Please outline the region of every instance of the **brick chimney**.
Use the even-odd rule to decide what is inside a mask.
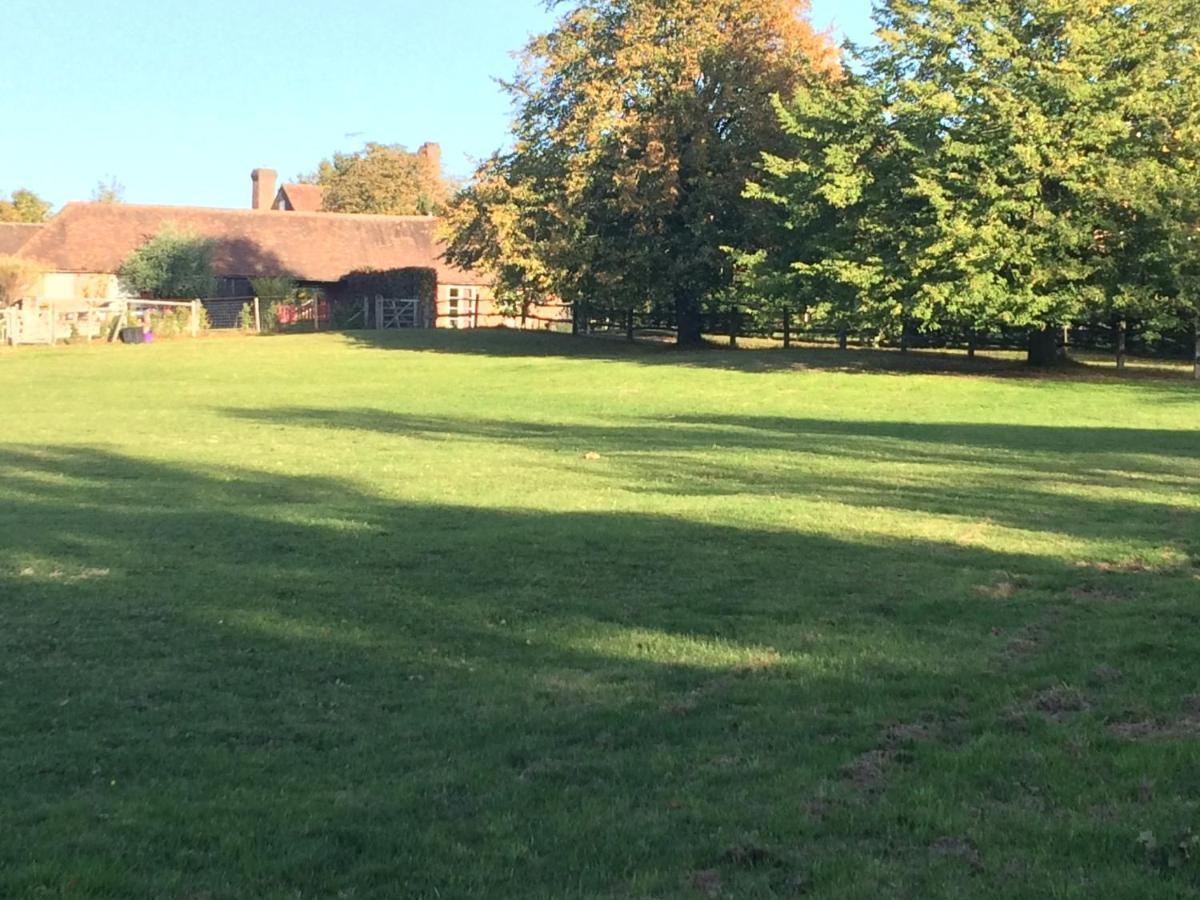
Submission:
[[[251,172],[252,186],[252,209],[259,210],[269,210],[272,206],[276,195],[277,171],[267,168],[256,168]]]
[[[427,142],[420,147],[418,151],[418,156],[428,160],[432,169],[439,174],[441,173],[441,163],[442,151],[439,143]]]

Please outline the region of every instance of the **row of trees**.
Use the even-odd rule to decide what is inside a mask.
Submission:
[[[494,272],[503,298],[516,305],[549,293],[616,318],[646,311],[674,321],[681,344],[698,343],[704,312],[805,318],[844,331],[869,331],[902,344],[917,331],[970,336],[1000,329],[1029,329],[1032,360],[1051,362],[1060,327],[1070,322],[1137,323],[1144,332],[1193,327],[1200,314],[1200,165],[1200,0],[954,0],[879,0],[877,44],[839,53],[807,24],[807,4],[785,0],[582,0],[566,10],[555,28],[526,47],[518,77],[507,86],[515,107],[513,148],[486,161],[450,213],[450,257]]]

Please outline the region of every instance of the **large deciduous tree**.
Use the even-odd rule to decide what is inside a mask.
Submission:
[[[336,153],[329,159],[322,161],[315,172],[303,177],[303,181],[320,185],[323,190],[323,209],[329,212],[386,214],[391,215],[437,215],[444,211],[452,192],[452,186],[441,174],[439,154],[433,153],[413,153],[398,145],[368,143],[363,150],[353,153]]]
[[[497,276],[500,295],[519,299],[534,291],[551,292],[580,307],[628,312],[653,305],[671,310],[683,346],[700,342],[704,303],[729,289],[734,267],[724,248],[743,245],[758,216],[742,190],[761,152],[780,143],[771,98],[840,73],[837,56],[827,39],[813,31],[807,18],[807,3],[794,0],[582,0],[568,8],[553,30],[529,42],[518,75],[507,87],[516,109],[513,149],[486,161],[450,216],[450,259],[489,270]]]

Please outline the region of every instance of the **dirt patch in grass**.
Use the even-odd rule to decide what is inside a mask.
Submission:
[[[1154,559],[1137,558],[1117,561],[1109,560],[1080,560],[1075,563],[1076,568],[1092,570],[1108,574],[1164,574],[1177,573],[1191,565],[1191,560],[1188,554],[1170,546],[1158,553],[1158,558]]]
[[[902,722],[888,725],[884,730],[880,746],[864,753],[842,766],[839,771],[842,778],[859,788],[871,792],[881,790],[886,782],[889,770],[896,764],[904,761],[908,755],[906,748],[914,744],[938,740],[941,730],[938,722]]]
[[[1062,622],[1066,615],[1064,607],[1055,606],[1046,609],[1039,619],[1009,633],[999,629],[992,633],[997,637],[1006,638],[1005,643],[998,653],[997,664],[1003,669],[1020,664],[1031,657],[1044,652],[1051,643],[1051,629]]]
[[[1170,721],[1145,719],[1110,722],[1105,729],[1110,735],[1125,740],[1182,739],[1200,739],[1200,695],[1190,695],[1183,698],[1181,715]]]
[[[895,751],[878,749],[865,752],[840,768],[841,777],[859,788],[871,792],[882,790],[889,770],[895,759]]]
[[[1122,679],[1123,675],[1120,669],[1104,664],[1096,666],[1090,673],[1088,679],[1090,684],[1099,686],[1113,684],[1118,682]]]
[[[722,863],[743,868],[752,868],[768,864],[775,864],[779,862],[777,856],[768,849],[752,844],[739,844],[725,851],[720,858]]]
[[[938,857],[958,859],[964,862],[974,871],[982,871],[983,867],[982,856],[974,843],[967,838],[947,836],[937,839],[930,846],[931,851]]]
[[[693,872],[690,876],[689,883],[692,889],[703,896],[713,898],[721,896],[723,884],[719,871],[713,870],[701,870]]]
[[[1075,688],[1065,684],[1055,686],[1038,693],[1033,700],[1033,705],[1036,710],[1046,716],[1056,720],[1088,710],[1090,705],[1083,694]]]
[[[1090,603],[1104,605],[1128,603],[1137,600],[1137,594],[1127,589],[1101,587],[1094,584],[1082,584],[1068,590],[1067,594],[1073,599]]]
[[[1005,574],[994,583],[975,586],[973,590],[976,594],[990,599],[1003,600],[1009,599],[1016,595],[1026,585],[1025,580],[1019,577]]]

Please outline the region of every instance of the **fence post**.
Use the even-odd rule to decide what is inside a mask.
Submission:
[[[199,301],[194,298],[190,306],[190,317],[189,328],[192,339],[198,337],[199,329],[199,313],[198,309]]]
[[[369,329],[369,303],[368,299],[365,295],[363,298],[363,307],[362,326],[364,330]]]
[[[260,301],[256,295],[253,299],[254,309],[254,314],[255,330],[256,334],[261,334],[262,329],[261,326]]]

